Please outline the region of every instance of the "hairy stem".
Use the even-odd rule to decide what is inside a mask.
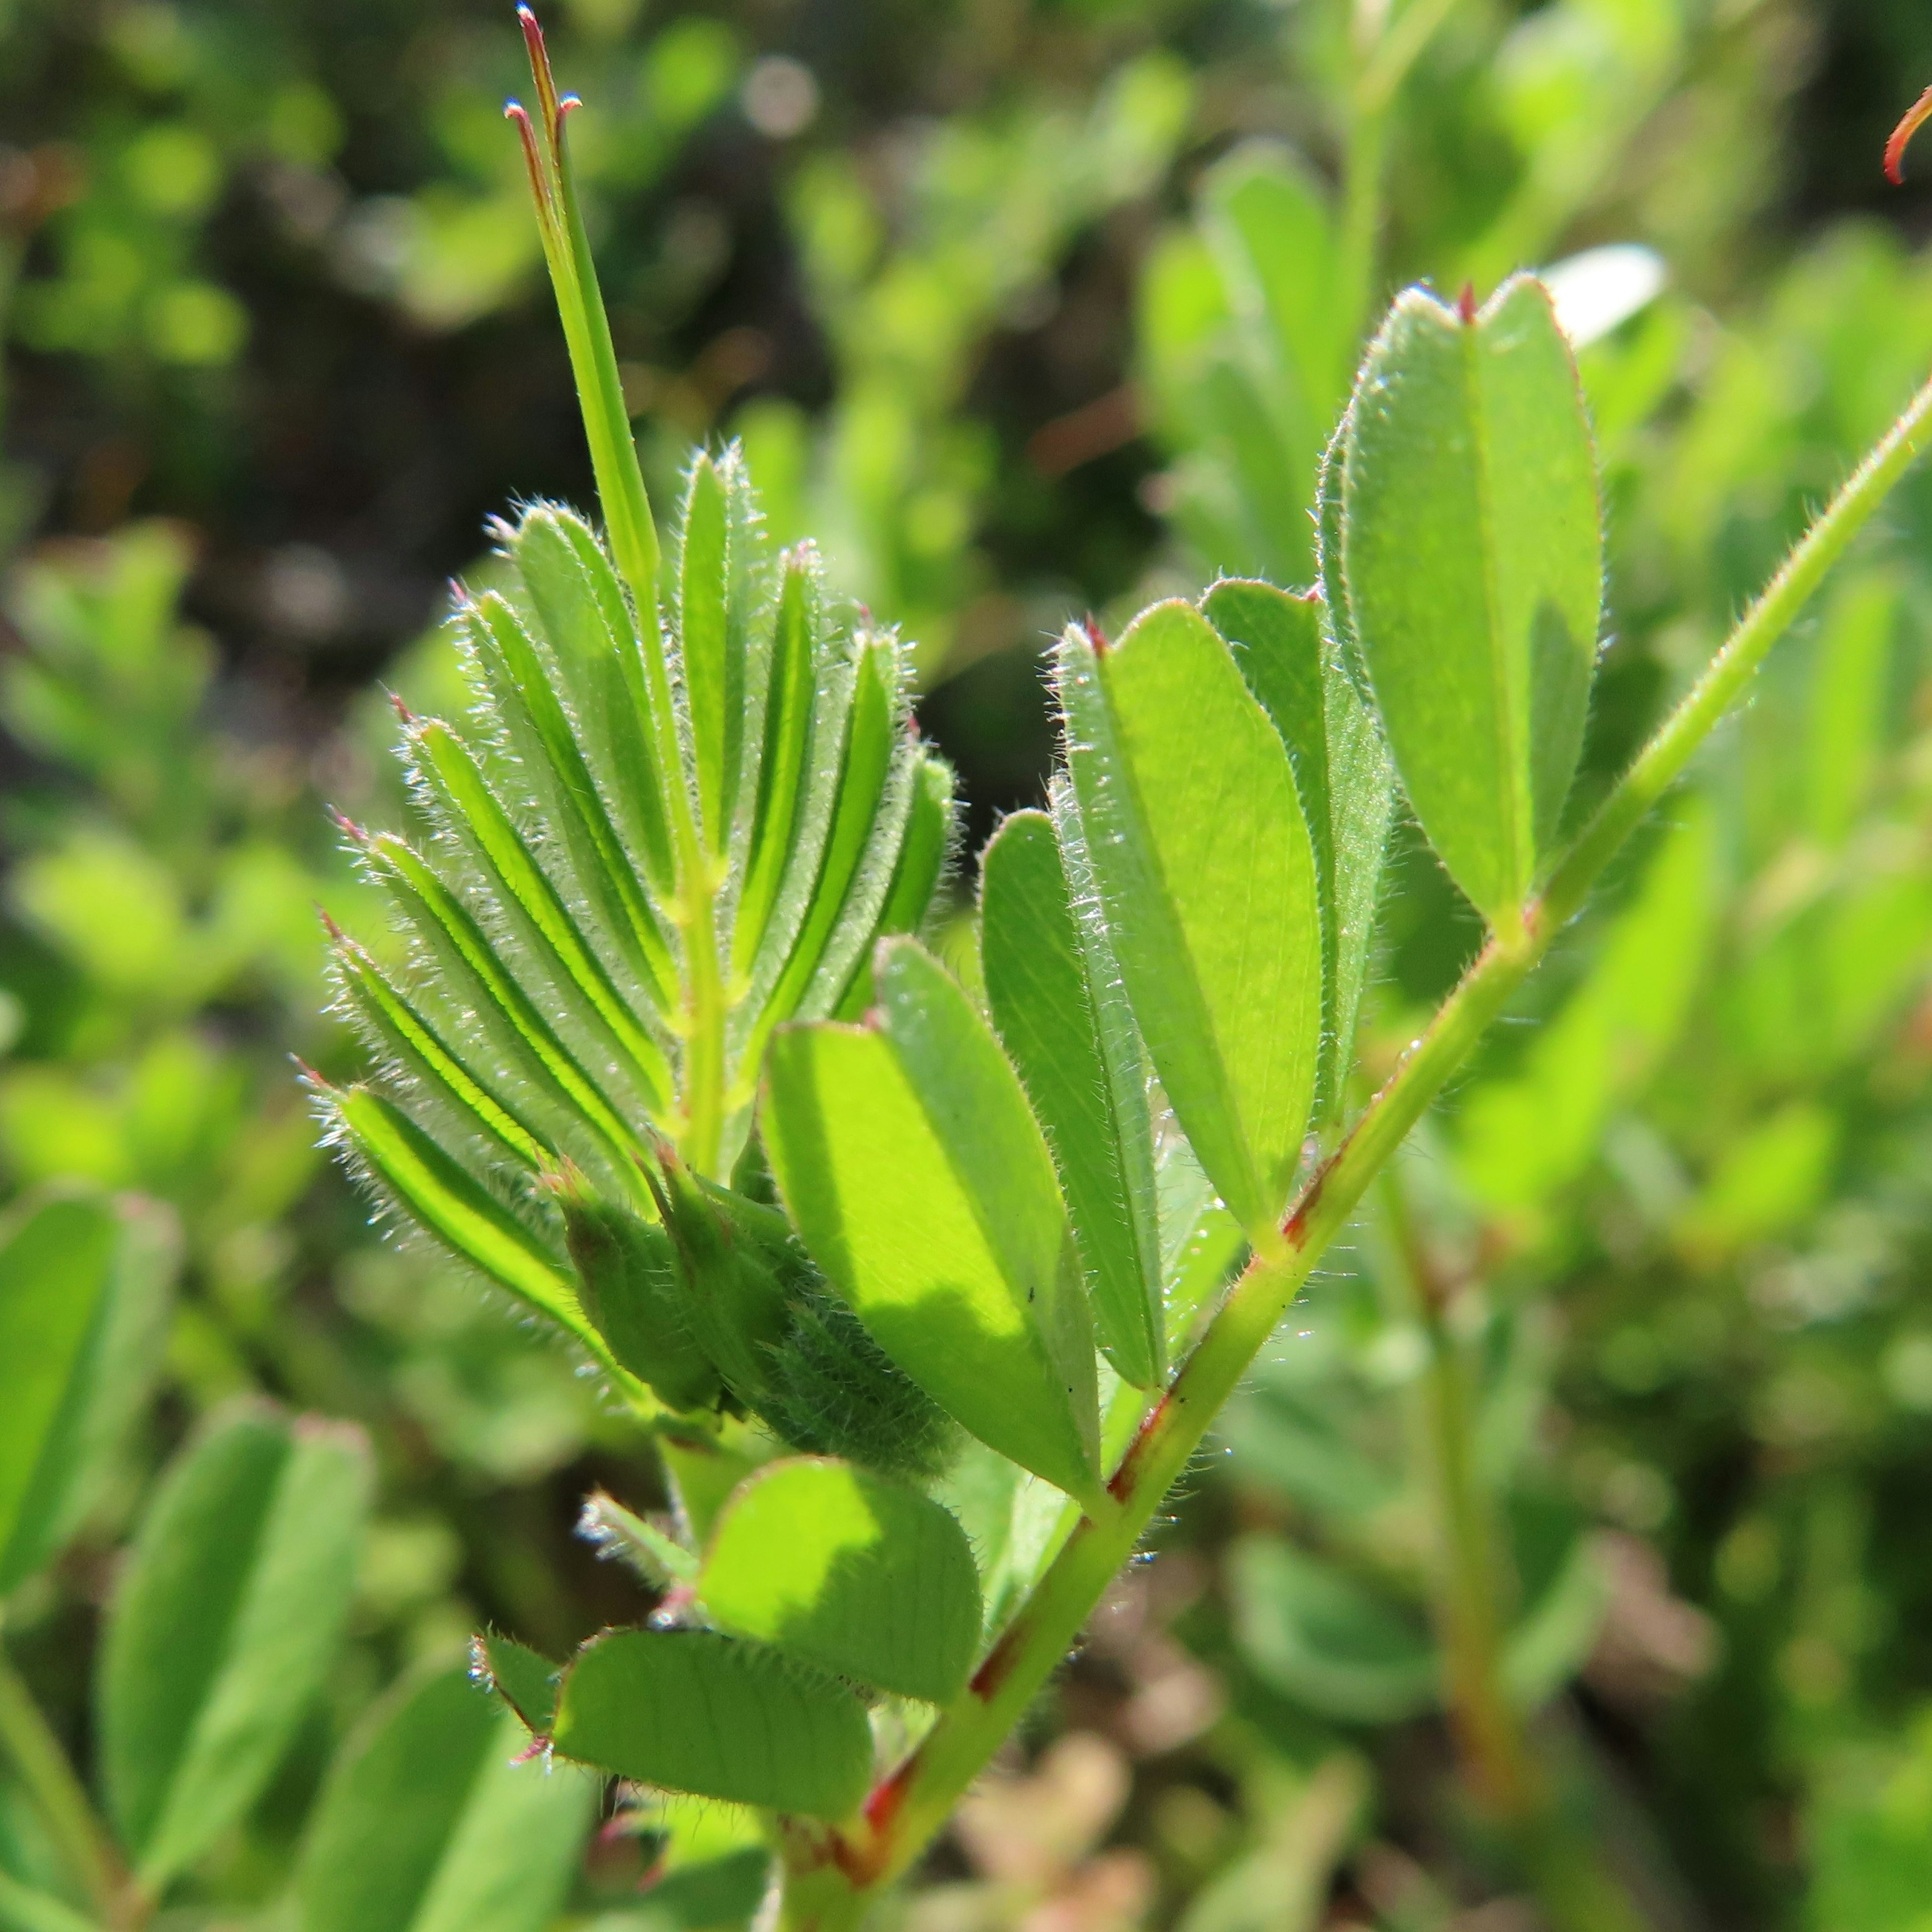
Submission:
[[[0,1749],[40,1813],[50,1838],[74,1880],[83,1888],[104,1924],[119,1927],[134,1922],[132,1888],[118,1852],[57,1738],[22,1678],[0,1652]]]
[[[1376,1177],[1585,899],[1604,868],[1744,687],[1751,674],[1920,450],[1932,409],[1930,382],[1835,496],[1727,640],[1710,667],[1653,737],[1511,931],[1492,934],[1459,984],[1330,1156],[1312,1174],[1280,1231],[1233,1285],[1190,1356],[1151,1410],[1108,1486],[1111,1506],[1082,1520],[972,1680],[914,1752],[874,1791],[860,1819],[836,1831],[788,1838],[788,1924],[825,1932],[857,1922],[874,1897],[917,1858],[1064,1657],[1246,1371]],[[1605,1932],[1619,1922],[1602,1913],[1586,1922]],[[1595,1882],[1583,1873],[1573,1881],[1594,1894]]]

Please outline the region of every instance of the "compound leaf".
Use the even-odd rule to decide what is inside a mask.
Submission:
[[[713,1631],[619,1630],[595,1639],[578,1653],[565,1679],[554,1737],[558,1752],[630,1779],[694,1795],[824,1818],[844,1818],[862,1800],[871,1776],[873,1743],[865,1711],[854,1693],[828,1677],[779,1658],[770,1651]]]
[[[1504,284],[1478,316],[1466,316],[1418,288],[1400,297],[1363,364],[1342,453],[1340,543],[1347,612],[1412,805],[1451,877],[1492,924],[1515,916],[1553,843],[1581,748],[1600,611],[1603,556],[1594,452],[1573,358],[1543,286],[1522,278]]]
[[[839,1460],[798,1457],[768,1465],[742,1485],[721,1517],[704,1558],[698,1588],[705,1607],[722,1628],[834,1673],[903,1696],[944,1704],[963,1687],[979,1642],[982,1603],[972,1553],[958,1521],[937,1502]]]

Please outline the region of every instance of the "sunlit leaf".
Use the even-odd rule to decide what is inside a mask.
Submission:
[[[1076,1496],[1091,1496],[1096,1483],[1096,1396],[1089,1316],[1050,1156],[1013,1071],[964,993],[914,941],[886,941],[877,972],[880,1019],[877,1027],[800,1026],[780,1032],[770,1054],[764,1136],[786,1202],[812,1255],[892,1359],[980,1439]]]
[[[1273,1222],[1284,1206],[1312,1110],[1322,1035],[1322,938],[1314,855],[1286,747],[1211,626],[1190,605],[1156,604],[1102,652],[1076,626],[1064,642],[1058,674],[1072,776],[1106,927],[1154,1066],[1198,1157],[1228,1205],[1252,1235]]]
[[[1002,1040],[1013,1060],[1057,1160],[1101,1344],[1126,1379],[1144,1388],[1156,1384],[1166,1365],[1150,1109],[1141,1044],[1097,921],[1077,920],[1052,819],[1029,811],[1009,816],[982,856],[982,951],[988,1000]]]
[[[872,1766],[872,1735],[862,1704],[844,1686],[761,1647],[707,1630],[616,1631],[597,1638],[577,1654],[566,1677],[554,1736],[558,1753],[625,1777],[676,1791],[827,1819],[844,1818],[864,1797]]]
[[[1410,802],[1452,878],[1492,923],[1514,919],[1552,848],[1580,752],[1600,620],[1604,559],[1594,452],[1573,358],[1541,285],[1524,278],[1508,283],[1478,315],[1465,315],[1418,288],[1400,297],[1364,362],[1343,444],[1340,562],[1346,608]]]
[[[814,1457],[770,1464],[741,1486],[713,1530],[698,1586],[703,1604],[722,1627],[835,1674],[906,1696],[946,1703],[962,1688],[979,1643],[981,1604],[972,1554],[958,1522],[937,1502],[845,1463]]]

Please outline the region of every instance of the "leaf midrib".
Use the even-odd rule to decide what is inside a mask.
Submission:
[[[1522,823],[1527,802],[1520,796],[1524,764],[1516,755],[1520,732],[1508,665],[1507,640],[1502,634],[1502,592],[1497,575],[1498,547],[1493,521],[1491,459],[1483,388],[1481,324],[1478,321],[1463,322],[1459,316],[1454,325],[1463,341],[1466,399],[1472,427],[1472,466],[1477,511],[1484,625],[1497,728],[1497,767],[1504,776],[1500,795],[1506,870],[1504,896],[1514,905],[1528,884],[1522,848]]]

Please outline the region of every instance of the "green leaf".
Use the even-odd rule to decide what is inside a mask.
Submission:
[[[982,857],[982,959],[992,1016],[1055,1155],[1102,1346],[1119,1373],[1141,1388],[1156,1386],[1164,1371],[1165,1355],[1151,1118],[1144,1060],[1102,934],[1076,921],[1052,819],[1026,811],[1007,818]]]
[[[786,562],[778,599],[766,700],[764,741],[748,855],[734,925],[733,961],[735,972],[747,974],[761,946],[790,856],[804,785],[806,764],[814,727],[814,636],[818,626],[818,590],[808,556],[793,556]]]
[[[491,1692],[516,1716],[530,1736],[547,1739],[554,1724],[563,1668],[533,1649],[498,1634],[484,1634],[472,1640],[470,1678]]]
[[[701,452],[693,462],[686,490],[679,567],[680,646],[688,698],[700,817],[712,850],[722,850],[730,826],[730,806],[726,785],[727,733],[742,702],[742,636],[736,662],[728,612],[728,526],[724,489],[714,464]]]
[[[107,1203],[83,1196],[44,1200],[16,1213],[0,1237],[0,1600],[51,1556],[75,1478],[76,1440],[92,1405],[101,1337],[109,1326],[119,1228]]]
[[[1066,634],[1058,669],[1071,770],[1108,934],[1154,1069],[1203,1168],[1250,1236],[1265,1238],[1285,1204],[1311,1113],[1322,1037],[1322,940],[1313,851],[1282,739],[1246,688],[1226,644],[1196,610],[1178,601],[1153,606],[1103,655],[1077,627]]]
[[[572,1284],[556,1259],[536,1234],[393,1103],[365,1087],[328,1090],[325,1097],[344,1144],[374,1183],[448,1251],[566,1329],[607,1363],[612,1354],[584,1315]]]
[[[843,1462],[800,1457],[769,1464],[740,1486],[716,1526],[698,1586],[701,1601],[718,1626],[835,1674],[903,1696],[945,1704],[963,1688],[979,1644],[982,1603],[971,1551],[957,1521],[939,1504]]]
[[[616,1631],[594,1640],[577,1654],[565,1681],[554,1742],[558,1752],[620,1775],[677,1791],[812,1816],[842,1820],[862,1801],[872,1772],[872,1738],[862,1705],[845,1687],[758,1646],[707,1630]]]
[[[598,913],[598,926],[660,1015],[674,1011],[678,979],[663,927],[613,826],[556,693],[550,669],[506,600],[492,592],[473,604],[459,607],[456,620],[474,657],[522,782],[532,789],[529,804],[541,822],[559,831],[578,885]]]
[[[448,1122],[500,1149],[532,1174],[554,1162],[556,1156],[512,1098],[500,1096],[484,1076],[473,1070],[460,1048],[451,1046],[438,1028],[400,991],[362,947],[344,938],[334,947],[333,963],[346,1007],[371,1043],[392,1058],[412,1081],[416,1098],[434,1102]]]
[[[601,1796],[597,1781],[574,1769],[556,1771],[541,1761],[518,1762],[525,1740],[521,1725],[482,1696],[458,1669],[404,1684],[374,1709],[332,1767],[310,1826],[296,1882],[301,1932],[541,1932],[562,1904]]]
[[[586,1496],[576,1527],[577,1536],[595,1546],[601,1556],[620,1561],[656,1590],[668,1590],[680,1584],[695,1586],[699,1572],[700,1558],[669,1529],[628,1509],[600,1489]]]
[[[1247,685],[1274,722],[1288,751],[1312,844],[1322,916],[1324,1040],[1316,1106],[1324,1124],[1339,1113],[1351,1066],[1360,1001],[1370,965],[1379,884],[1394,801],[1393,772],[1378,724],[1340,662],[1338,648],[1324,636],[1319,596],[1299,596],[1258,581],[1228,579],[1216,583],[1203,599],[1203,612],[1231,646]]]
[[[1247,1661],[1265,1682],[1322,1715],[1346,1722],[1393,1724],[1430,1708],[1436,1702],[1440,1674],[1437,1654],[1424,1628],[1396,1606],[1344,1574],[1278,1538],[1256,1534],[1238,1542],[1231,1552],[1229,1576],[1236,1643]]]
[[[608,557],[589,527],[569,511],[548,504],[531,510],[514,530],[500,530],[530,595],[592,770],[634,853],[641,855],[647,876],[662,893],[674,886],[674,861],[668,785],[682,783],[673,741],[659,725],[630,607]]]
[[[624,1118],[549,1024],[460,898],[411,847],[391,834],[370,840],[364,854],[370,869],[430,953],[451,1004],[500,1064],[549,1103],[550,1140],[560,1150],[627,1181],[634,1174],[633,1135]]]
[[[1514,920],[1552,847],[1580,752],[1599,625],[1604,557],[1594,454],[1573,358],[1540,284],[1513,279],[1471,320],[1418,288],[1400,296],[1364,362],[1342,457],[1341,557],[1348,614],[1411,804],[1452,878],[1492,925]]]
[[[782,1030],[769,1053],[764,1134],[775,1173],[807,1249],[887,1354],[962,1425],[993,1448],[1084,1502],[1097,1496],[1097,1397],[1089,1318],[1050,1155],[1015,1074],[965,994],[914,940],[884,941],[874,972],[880,1004],[876,1028],[817,1024]]]
[[[834,808],[818,879],[804,923],[766,1010],[766,1027],[798,1012],[841,926],[860,926],[845,950],[850,954],[869,937],[872,920],[848,917],[848,900],[863,882],[861,866],[881,812],[899,739],[896,657],[890,645],[876,642],[862,646],[856,662],[856,681]],[[756,1034],[747,1053],[748,1064],[755,1065],[760,1048]],[[839,992],[843,991],[844,969],[833,968]]]
[[[952,854],[956,818],[956,776],[950,763],[930,753],[921,754],[913,769],[910,802],[898,856],[876,929],[878,937],[920,934],[932,910],[933,901]],[[853,1021],[860,1017],[872,1000],[870,963],[862,959],[837,1010],[837,1017]]]
[[[515,928],[555,994],[583,1024],[615,1054],[648,1110],[662,1114],[670,1093],[670,1073],[663,1049],[621,993],[464,742],[442,722],[430,718],[412,724],[407,736],[419,776],[438,805],[443,825],[492,886],[498,907]]]
[[[250,1406],[218,1420],[172,1465],[146,1516],[110,1607],[96,1685],[102,1779],[112,1822],[145,1886],[158,1887],[194,1862],[244,1814],[268,1782],[309,1708],[333,1659],[349,1604],[373,1479],[367,1447],[358,1430]]]

